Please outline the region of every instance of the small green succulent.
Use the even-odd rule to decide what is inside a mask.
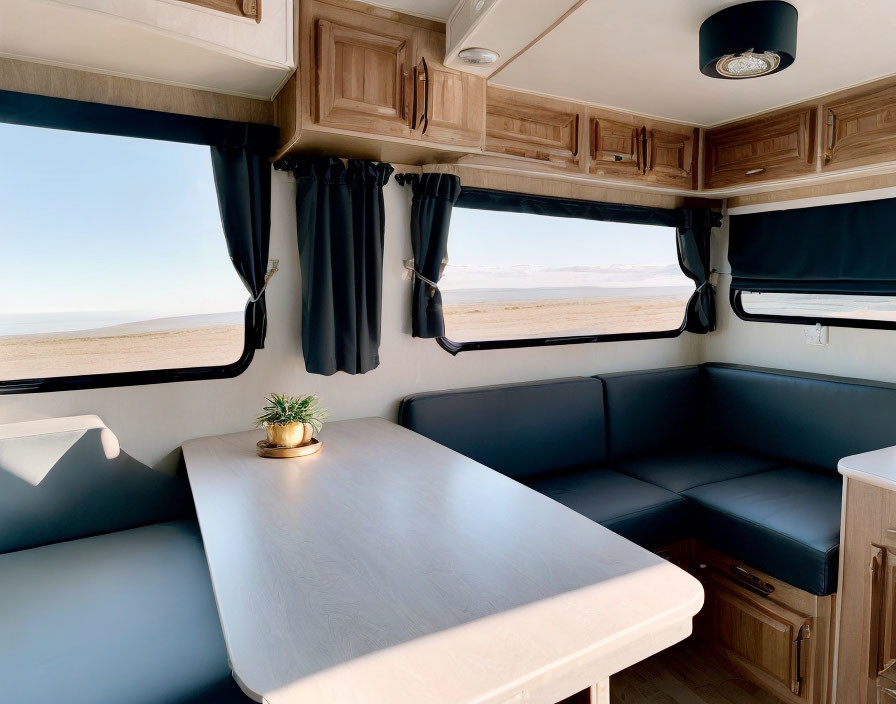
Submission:
[[[273,393],[265,399],[268,403],[256,420],[257,425],[261,426],[266,424],[275,425],[284,425],[292,423],[309,423],[316,434],[320,432],[323,420],[328,414],[328,410],[319,406],[319,399],[316,395],[296,396],[290,396]]]

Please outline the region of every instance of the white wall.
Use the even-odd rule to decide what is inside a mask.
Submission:
[[[896,382],[896,331],[829,327],[829,345],[817,346],[805,344],[802,325],[743,321],[735,315],[729,303],[730,266],[727,260],[728,236],[728,221],[727,216],[722,228],[713,234],[713,267],[722,273],[717,291],[718,329],[701,340],[701,360],[708,362],[726,362]]]
[[[319,393],[335,419],[380,415],[394,420],[400,397],[418,391],[689,364],[699,361],[699,336],[684,334],[679,338],[462,353],[453,358],[433,341],[410,337],[410,284],[402,278],[402,260],[411,257],[409,238],[409,193],[391,181],[385,190],[386,222],[381,367],[365,375],[351,376],[341,373],[328,377],[306,374],[301,353],[300,318],[300,273],[295,235],[294,184],[291,176],[274,171],[271,258],[280,258],[281,270],[271,283],[267,294],[269,322],[266,349],[259,351],[248,371],[233,379],[53,393],[0,396],[0,423],[44,417],[96,413],[118,436],[124,449],[144,462],[168,466],[174,451],[185,439],[249,429],[265,395],[272,391],[292,393]]]

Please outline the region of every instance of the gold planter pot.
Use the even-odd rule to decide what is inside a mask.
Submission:
[[[313,435],[313,427],[308,423],[300,423],[296,422],[282,425],[274,424],[265,424],[265,428],[268,446],[273,447],[292,448],[299,447],[311,442]]]

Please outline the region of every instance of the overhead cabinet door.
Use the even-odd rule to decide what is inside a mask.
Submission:
[[[321,18],[316,25],[317,59],[317,104],[316,123],[325,126],[408,138],[411,132],[408,117],[409,106],[406,101],[408,72],[406,64],[412,34],[399,23],[391,23],[388,32],[370,31],[356,27],[346,26]]]
[[[677,185],[686,188],[696,188],[696,148],[698,143],[696,129],[671,125],[667,127],[647,128],[646,137],[645,173],[647,180],[659,184]]]
[[[582,107],[573,103],[490,87],[487,90],[486,113],[486,151],[538,160],[566,169],[578,171],[580,163],[580,132],[584,117]]]
[[[891,161],[896,161],[896,87],[891,87],[823,106],[825,138],[824,169],[830,170]]]
[[[412,126],[419,134],[422,141],[480,147],[483,138],[484,120],[485,78],[451,69],[441,63],[445,45],[445,34],[426,30],[419,30],[414,89],[415,120]]]
[[[738,124],[707,130],[705,134],[705,169],[704,184],[706,188],[716,188],[798,176],[814,172],[816,164],[816,108],[808,108],[768,117],[759,118]]]
[[[592,117],[590,122],[591,156],[589,170],[592,174],[636,178],[644,175],[644,158],[646,135],[646,128],[602,117]]]

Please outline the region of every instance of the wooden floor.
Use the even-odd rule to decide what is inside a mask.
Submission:
[[[763,691],[731,670],[720,658],[690,639],[632,667],[611,678],[610,695],[611,704],[784,704],[781,700]]]

